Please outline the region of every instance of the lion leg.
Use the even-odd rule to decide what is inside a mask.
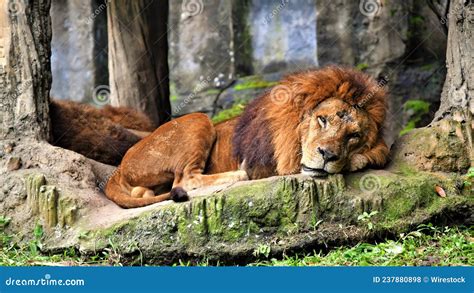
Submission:
[[[151,197],[155,196],[153,191],[150,189],[145,187],[137,186],[135,187],[133,187],[130,193],[130,196],[133,197],[138,198]]]
[[[230,171],[213,174],[203,174],[207,158],[208,152],[203,152],[201,156],[197,156],[190,160],[181,174],[175,174],[175,178],[173,184],[173,189],[180,188],[187,192],[198,188],[216,185],[234,183],[238,181],[248,180],[249,178],[245,170]]]
[[[225,184],[234,183],[240,181],[248,180],[249,178],[245,170],[238,170],[236,171],[232,171],[214,174],[208,175],[200,173],[196,173],[188,175],[181,183],[185,190],[191,190],[203,187]]]

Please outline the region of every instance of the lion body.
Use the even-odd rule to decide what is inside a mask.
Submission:
[[[373,80],[363,73],[353,70],[331,67],[319,70],[313,70],[290,75],[271,91],[263,94],[248,105],[240,117],[214,125],[205,114],[189,114],[162,125],[150,135],[132,147],[126,154],[119,167],[107,184],[106,195],[119,205],[126,208],[139,207],[169,199],[178,200],[186,199],[186,191],[205,186],[235,182],[241,180],[262,178],[274,175],[295,174],[301,172],[303,158],[308,160],[307,165],[315,165],[307,168],[319,174],[325,169],[338,172],[345,168],[351,171],[362,168],[367,165],[382,166],[387,159],[388,149],[383,141],[381,130],[385,115],[385,92]],[[320,115],[326,115],[329,123],[319,126],[317,122],[324,118]],[[282,89],[284,94],[275,94],[277,89]],[[321,149],[337,145],[338,149]],[[164,191],[160,196],[155,194]],[[322,167],[316,165],[322,162]]]
[[[50,115],[52,126],[52,144],[58,146],[75,151],[85,156],[100,162],[112,165],[118,165],[126,152],[131,147],[141,139],[141,135],[135,133],[130,129],[141,131],[154,131],[153,123],[143,114],[128,108],[107,106],[101,109],[97,109],[92,106],[69,101],[64,101],[52,100],[50,106]]]

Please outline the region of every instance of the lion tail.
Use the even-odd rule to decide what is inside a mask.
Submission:
[[[130,186],[124,186],[121,182],[120,170],[117,170],[112,176],[107,183],[105,190],[105,193],[107,197],[118,205],[123,208],[134,208],[141,207],[149,205],[167,200],[172,199],[174,191],[151,197],[142,197],[140,198],[131,196],[130,191],[131,190]]]

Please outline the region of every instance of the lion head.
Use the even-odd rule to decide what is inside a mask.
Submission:
[[[328,67],[317,70],[310,70],[289,75],[275,87],[249,104],[241,117],[234,133],[234,153],[241,162],[245,162],[246,169],[252,178],[301,173],[319,177],[348,170],[356,170],[369,165],[383,165],[387,159],[388,149],[382,138],[382,125],[385,117],[386,107],[385,91],[382,86],[366,74],[356,70],[337,67]]]
[[[346,167],[352,156],[365,146],[371,135],[369,130],[375,127],[373,123],[365,112],[337,98],[331,98],[322,102],[310,113],[305,117],[300,125],[299,129],[301,141],[301,173],[316,176],[321,176],[331,173],[339,173]]]

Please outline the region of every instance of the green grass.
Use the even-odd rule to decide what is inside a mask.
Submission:
[[[406,234],[402,234],[398,240],[389,240],[375,244],[361,243],[351,247],[341,247],[333,249],[328,254],[314,253],[307,255],[299,255],[285,256],[281,259],[268,259],[271,252],[270,246],[261,245],[254,251],[254,256],[261,258],[259,262],[248,264],[252,266],[365,266],[369,265],[392,266],[412,265],[421,266],[474,265],[474,227],[467,228],[463,227],[448,227],[440,228],[429,225],[423,225],[417,230]],[[122,256],[115,252],[114,246],[111,242],[111,248],[92,256],[82,256],[74,249],[69,249],[60,254],[45,254],[40,252],[43,231],[40,225],[36,225],[34,233],[34,240],[20,245],[13,242],[11,236],[6,234],[4,230],[10,220],[0,215],[0,266],[69,266],[112,265],[116,266],[127,265],[142,265],[144,260],[140,257],[136,262],[124,262]],[[177,265],[182,266],[196,266],[220,265],[203,260],[197,263],[180,261]]]
[[[474,265],[474,227],[466,228],[449,227],[441,228],[434,227],[430,225],[423,225],[417,230],[404,235],[402,234],[398,240],[389,240],[376,244],[361,243],[351,247],[341,247],[331,251],[325,255],[321,253],[315,253],[307,255],[286,256],[282,259],[273,259],[262,261],[252,264],[256,266],[404,266],[408,265],[413,266],[441,266]]]
[[[5,230],[11,219],[0,215],[0,266],[66,266],[109,265],[121,265],[119,256],[111,250],[102,252],[94,256],[80,256],[76,250],[72,248],[64,251],[60,254],[47,254],[41,253],[42,244],[41,240],[43,236],[43,227],[37,223],[33,232],[33,239],[27,243],[19,244],[13,241],[14,237],[6,233]]]

